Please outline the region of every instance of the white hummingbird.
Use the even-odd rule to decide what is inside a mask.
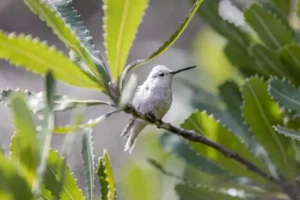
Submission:
[[[163,65],[156,65],[152,70],[143,84],[138,87],[135,93],[133,98],[132,105],[140,112],[148,116],[156,119],[161,120],[168,111],[172,103],[172,82],[174,75],[180,72],[188,70],[193,68],[197,66],[193,66],[184,68],[174,71],[170,69]],[[136,139],[140,132],[145,128],[148,123],[142,120],[134,118],[131,118],[128,124],[121,135],[128,138],[125,146],[124,151],[129,150],[130,154],[136,143]]]

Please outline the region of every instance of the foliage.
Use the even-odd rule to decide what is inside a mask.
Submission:
[[[103,17],[104,44],[108,61],[104,60],[77,12],[72,6],[72,0],[61,1],[51,0],[24,0],[29,9],[34,13],[51,28],[53,32],[69,50],[69,58],[54,47],[29,35],[10,33],[6,33],[0,30],[0,59],[5,59],[13,65],[25,68],[26,70],[45,76],[45,92],[35,92],[10,89],[0,90],[0,102],[11,108],[15,130],[15,134],[12,139],[10,155],[6,158],[1,148],[0,161],[0,197],[10,199],[85,199],[92,200],[96,198],[95,181],[96,172],[101,188],[102,199],[115,200],[117,197],[111,163],[106,149],[97,166],[95,162],[94,146],[91,128],[111,115],[120,111],[126,104],[136,85],[136,79],[131,79],[123,91],[123,85],[128,73],[134,68],[150,61],[159,56],[174,44],[186,28],[199,7],[203,0],[197,0],[190,12],[178,28],[162,46],[146,59],[133,62],[126,67],[127,58],[140,23],[148,6],[148,0],[103,0],[104,19]],[[55,123],[55,113],[73,109],[98,105],[113,106],[113,110],[85,123],[81,123],[81,117],[76,115],[74,124],[58,127]],[[85,194],[77,185],[76,180],[67,163],[68,150],[75,132],[82,132],[82,157],[86,187]],[[56,95],[56,80],[75,86],[102,92],[108,96],[111,101],[88,100]],[[50,148],[52,133],[70,133],[66,137],[63,149],[62,155]],[[43,125],[37,129],[34,119],[34,113],[43,114]]]
[[[165,174],[181,180],[180,184],[176,185],[175,190],[181,199],[265,199],[269,198],[280,199],[297,199],[300,191],[297,178],[300,169],[298,156],[300,135],[299,116],[300,94],[299,87],[300,59],[299,42],[296,36],[298,32],[291,27],[288,11],[291,1],[257,1],[239,11],[244,14],[244,25],[238,26],[218,13],[220,0],[204,1],[198,12],[201,18],[216,32],[226,40],[226,44],[223,49],[223,53],[240,74],[237,82],[235,76],[233,80],[226,80],[218,86],[218,94],[205,93],[195,85],[193,91],[195,96],[192,100],[192,104],[197,110],[181,124],[182,128],[193,130],[215,142],[227,147],[253,163],[275,178],[279,183],[264,180],[259,177],[237,163],[214,149],[198,143],[186,142],[181,139],[166,133],[160,137],[162,149],[186,162],[185,171],[183,175],[168,173],[168,169],[155,163],[155,167]],[[201,94],[211,100],[207,102],[197,98]],[[212,99],[221,99],[223,107],[218,102]],[[282,184],[287,184],[289,189],[285,188]]]

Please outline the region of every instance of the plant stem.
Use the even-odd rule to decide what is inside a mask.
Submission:
[[[164,121],[149,118],[148,116],[136,110],[132,105],[128,104],[123,110],[125,112],[132,115],[136,118],[138,118],[148,122],[154,124],[159,128],[164,129],[175,134],[183,137],[189,140],[207,145],[211,147],[224,154],[225,156],[233,159],[245,166],[247,169],[256,173],[268,180],[278,185],[282,188],[284,188],[284,186],[282,182],[255,165],[244,158],[236,152],[229,149],[195,132],[195,131],[183,129],[172,125],[173,124],[162,122]]]

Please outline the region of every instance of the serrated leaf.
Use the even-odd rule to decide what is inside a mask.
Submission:
[[[106,150],[104,150],[103,157],[100,157],[98,165],[98,170],[97,172],[99,181],[101,188],[102,200],[114,200],[118,197],[116,197],[116,192],[114,178],[112,169],[110,161],[108,154]]]
[[[28,172],[27,176],[30,180],[34,180],[36,177],[36,173],[40,160],[39,147],[39,143],[37,138],[36,127],[33,118],[32,114],[29,110],[26,104],[25,99],[22,94],[15,94],[10,98],[12,116],[16,134],[14,136],[12,139],[11,150],[11,158],[13,162],[23,165]]]
[[[290,27],[286,27],[280,19],[275,15],[277,14],[273,13],[269,10],[264,9],[261,5],[255,3],[245,10],[245,18],[248,24],[253,28],[264,43],[271,48],[276,49],[278,49],[285,45],[292,43],[293,41],[292,29]]]
[[[204,1],[200,8],[199,8],[197,13],[217,32],[226,38],[232,43],[233,43],[238,46],[240,46],[243,50],[243,47],[247,48],[249,45],[250,40],[248,35],[234,25],[222,19],[219,14],[219,5],[220,1],[218,0],[210,0],[208,1]],[[193,3],[196,0],[192,0]]]
[[[141,22],[148,4],[148,0],[121,0],[117,1],[113,0],[103,0],[104,18],[103,17],[104,24],[103,26],[104,30],[104,45],[106,49],[106,53],[109,66],[113,77],[117,83],[121,74],[126,63],[128,55],[137,31],[138,27]]]
[[[0,103],[10,106],[8,101],[9,97],[15,93],[22,93],[26,98],[27,103],[30,110],[34,112],[41,111],[45,108],[45,93],[43,92],[39,92],[37,93],[26,90],[25,91],[17,89],[16,90],[12,89],[6,89],[4,90],[0,90]],[[61,96],[59,95],[55,95],[54,98],[54,111],[64,111],[84,106],[86,107],[100,105],[106,105],[110,106],[114,105],[112,103],[98,100],[84,99],[75,99],[70,97],[66,95]]]
[[[61,158],[57,152],[50,149],[47,163],[47,167],[46,169],[44,183],[47,190],[48,190],[53,194],[57,194],[57,191],[60,187],[61,181],[61,167],[63,164],[63,158]],[[64,182],[60,195],[60,199],[63,200],[75,199],[78,200],[85,200],[82,193],[81,189],[77,186],[76,180],[73,174],[70,170],[68,164],[65,169],[65,173]]]
[[[106,119],[110,116],[121,111],[117,110],[113,110],[115,111],[112,111],[102,115],[95,119],[91,119],[86,123],[75,126],[70,125],[62,126],[57,126],[54,128],[54,132],[58,134],[63,134],[68,133],[79,128],[90,128],[96,125]]]
[[[277,132],[282,135],[288,137],[292,139],[295,139],[300,141],[300,132],[295,130],[289,129],[284,127],[278,126],[274,126],[274,128],[276,131]]]
[[[53,75],[51,71],[50,71],[46,74],[45,81],[45,92],[46,90],[45,100],[44,119],[42,129],[38,137],[39,141],[40,159],[41,157],[40,162],[37,171],[38,176],[33,186],[33,189],[36,194],[38,194],[41,192],[42,182],[43,184],[45,174],[48,156],[48,152],[50,148],[52,137],[53,128],[55,123],[54,120],[54,115],[53,111],[54,105],[54,98],[56,90],[56,83],[53,77]]]
[[[136,67],[144,64],[156,58],[161,55],[173,45],[184,31],[190,22],[196,12],[203,1],[204,0],[197,0],[193,6],[189,14],[176,30],[170,37],[167,41],[166,40],[162,46],[161,46],[146,59],[139,60],[126,66],[122,74],[120,81],[120,88],[122,88],[124,83],[123,83],[126,76],[130,71]]]
[[[219,178],[227,178],[232,177],[231,172],[228,171],[221,166],[201,155],[191,146],[183,139],[180,138],[167,133],[165,133],[159,138],[160,145],[167,153],[171,153],[186,161],[187,164],[190,165],[196,169],[215,176]]]
[[[253,56],[254,57],[260,72],[262,72],[260,73],[268,76],[273,75],[275,75],[281,77],[287,76],[286,75],[285,68],[282,64],[279,58],[278,52],[275,51],[268,48],[264,46],[259,44],[254,44],[256,45],[252,46],[250,50]]]
[[[231,62],[231,64],[238,68],[245,76],[248,76],[253,74],[260,73],[260,72],[257,65],[253,65],[253,58],[246,49],[239,45],[238,45],[234,42],[229,41],[226,45],[224,49],[224,53],[229,61]]]
[[[198,186],[194,186],[183,184],[178,184],[175,186],[175,190],[179,196],[181,200],[240,200],[244,198],[235,197],[231,196],[223,191],[215,191],[211,189],[207,186],[203,186],[199,185]]]
[[[9,194],[10,198],[15,200],[19,199],[26,200],[31,200],[34,198],[32,192],[31,194],[31,189],[26,180],[24,179],[23,174],[20,174],[20,172],[15,165],[8,160],[5,156],[4,154],[0,154],[0,196],[4,193],[2,197],[4,196],[7,197],[5,194]]]
[[[277,10],[278,8],[281,12],[283,14],[287,16],[288,16],[288,15],[290,11],[290,6],[291,0],[284,0],[286,1],[278,0],[270,0],[276,7]]]
[[[259,78],[251,78],[244,84],[242,92],[244,97],[244,104],[243,108],[245,120],[250,126],[257,139],[260,143],[265,149],[273,162],[276,166],[281,174],[287,179],[291,180],[295,177],[296,173],[295,163],[293,158],[293,152],[291,148],[289,139],[278,134],[273,130],[272,126],[282,124],[282,121],[279,108],[275,102],[270,97],[267,92],[267,85],[264,81]]]
[[[239,105],[243,104],[242,103],[242,98],[241,93],[237,84],[233,81],[225,81],[224,83],[219,86],[218,87],[220,95],[225,103],[226,103],[228,110],[232,115],[236,117],[241,115],[241,109]]]
[[[181,126],[182,127],[189,130],[193,130],[200,134],[205,136],[214,141],[224,146],[237,152],[251,162],[258,166],[263,170],[267,171],[266,167],[261,161],[256,158],[252,152],[231,132],[225,128],[220,125],[212,116],[208,116],[206,112],[199,113],[201,112],[196,111],[188,118],[187,118]],[[266,180],[259,176],[257,174],[247,170],[245,167],[231,159],[228,159],[227,157],[216,150],[205,145],[190,142],[191,145],[202,155],[213,161],[226,169],[232,172],[233,175],[247,177],[256,181],[264,183],[269,183]]]
[[[293,113],[294,117],[299,117],[300,115],[300,92],[296,87],[289,83],[285,81],[283,81],[279,80],[274,78],[270,80],[268,90],[273,99],[282,106],[287,109]]]
[[[300,69],[300,46],[296,44],[292,44],[292,45],[285,46],[284,48],[280,49],[280,58],[284,65],[286,70],[288,71],[290,76],[294,78],[297,83],[299,83],[299,81],[300,75],[299,77]]]
[[[17,36],[13,34],[6,35],[0,31],[0,59],[6,59],[10,61],[13,65],[19,65],[32,72],[37,73],[41,75],[45,75],[48,71],[48,70],[52,70],[55,78],[66,83],[80,87],[94,89],[99,90],[103,90],[99,83],[72,62],[67,59],[63,54],[59,52],[53,47],[49,48],[46,43],[40,42],[37,38],[33,39],[29,36],[21,35]]]
[[[87,194],[87,199],[89,200],[93,200],[95,197],[95,182],[94,184],[95,178],[95,163],[94,158],[95,160],[94,147],[92,135],[92,130],[90,129],[84,129],[82,139],[82,150],[81,152],[83,160],[83,164],[85,179],[86,186],[87,186],[86,190]]]
[[[80,19],[79,16],[72,6],[72,0],[63,1],[49,0],[45,1],[37,0],[25,0],[25,2],[30,9],[41,18],[41,20],[45,21],[48,26],[52,28],[53,31],[66,46],[73,51],[79,56],[80,60],[84,62],[92,72],[97,79],[101,84],[102,90],[105,91],[105,83],[108,79],[108,75],[109,76],[105,70],[105,67],[101,59],[100,54],[93,43],[88,31]]]

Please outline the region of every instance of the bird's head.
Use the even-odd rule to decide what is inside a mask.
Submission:
[[[154,85],[159,84],[163,86],[164,85],[168,86],[171,85],[173,77],[177,74],[181,72],[195,68],[197,66],[193,66],[184,68],[177,70],[172,70],[163,65],[156,65],[151,71],[147,79],[147,81]]]

